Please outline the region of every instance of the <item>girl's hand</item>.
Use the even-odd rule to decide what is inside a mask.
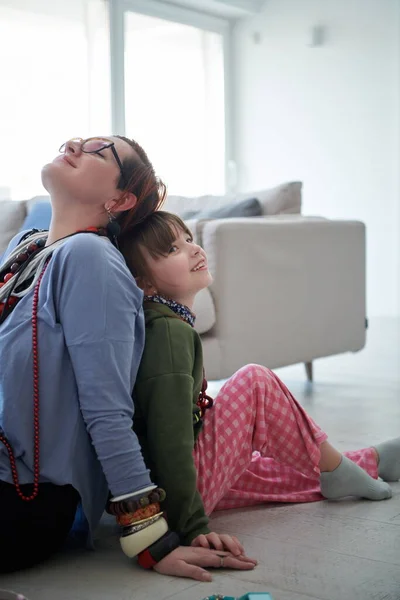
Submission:
[[[243,555],[236,557],[228,552],[208,549],[199,547],[190,547],[180,546],[170,553],[152,568],[160,574],[191,578],[200,581],[211,581],[213,576],[203,567],[221,568],[225,568],[241,570],[252,570],[258,562]]]
[[[235,536],[231,536],[227,534],[218,534],[214,532],[207,534],[201,534],[194,539],[191,544],[192,547],[199,547],[218,550],[218,551],[227,550],[235,556],[239,556],[244,555],[244,548],[237,538]]]

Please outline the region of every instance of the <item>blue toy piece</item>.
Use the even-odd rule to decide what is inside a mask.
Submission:
[[[266,592],[253,592],[255,593],[250,592],[239,598],[235,598],[231,596],[216,595],[208,596],[202,600],[273,600],[272,596]]]

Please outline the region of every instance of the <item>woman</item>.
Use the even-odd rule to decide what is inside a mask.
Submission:
[[[70,140],[60,148],[60,154],[42,169],[42,183],[51,196],[52,218],[49,231],[20,234],[11,241],[0,268],[0,441],[0,525],[3,543],[7,551],[1,562],[0,571],[8,572],[37,564],[56,552],[66,541],[80,501],[89,526],[91,537],[104,509],[109,491],[113,500],[129,503],[149,499],[155,488],[144,463],[136,436],[132,430],[133,409],[131,395],[144,344],[144,326],[142,310],[142,293],[134,282],[118,249],[130,235],[133,225],[158,209],[165,198],[165,186],[156,176],[147,155],[137,143],[118,136]],[[155,568],[161,572],[206,580],[211,577],[198,566],[218,566],[223,562],[233,568],[254,568],[254,561],[228,554],[223,558],[215,553],[194,553],[193,549],[177,548],[159,561]]]

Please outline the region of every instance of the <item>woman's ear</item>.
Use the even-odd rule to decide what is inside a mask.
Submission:
[[[137,199],[136,195],[130,192],[122,192],[120,197],[111,201],[109,207],[113,213],[122,212],[129,210],[135,207],[137,203]]]

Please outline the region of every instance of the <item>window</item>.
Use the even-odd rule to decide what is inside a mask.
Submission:
[[[111,128],[110,80],[109,71],[109,38],[106,5],[102,0],[70,0],[63,2],[53,2],[49,0],[13,0],[9,2],[0,0],[0,77],[1,85],[0,108],[0,193],[2,198],[23,199],[44,192],[40,179],[41,167],[55,156],[61,143],[72,136],[84,136],[109,132]]]
[[[229,27],[225,21],[151,0],[0,0],[0,199],[26,199],[45,192],[40,179],[41,167],[55,156],[61,143],[74,136],[106,135],[110,132],[134,137],[145,148],[157,171],[167,184],[170,193],[190,195],[225,193],[226,158],[229,154],[226,142],[226,104],[228,95],[225,89]]]
[[[225,152],[223,37],[219,34],[191,26],[127,11],[125,15],[125,123],[127,134],[137,138],[147,151],[159,173],[167,183],[170,193],[193,195],[224,192]]]
[[[114,129],[138,140],[148,152],[157,171],[168,185],[169,193],[186,195],[221,194],[225,193],[225,174],[231,151],[227,133],[229,91],[225,84],[229,79],[229,58],[228,54],[230,29],[227,21],[153,0],[114,0],[111,5],[111,61],[113,72],[113,117]]]

